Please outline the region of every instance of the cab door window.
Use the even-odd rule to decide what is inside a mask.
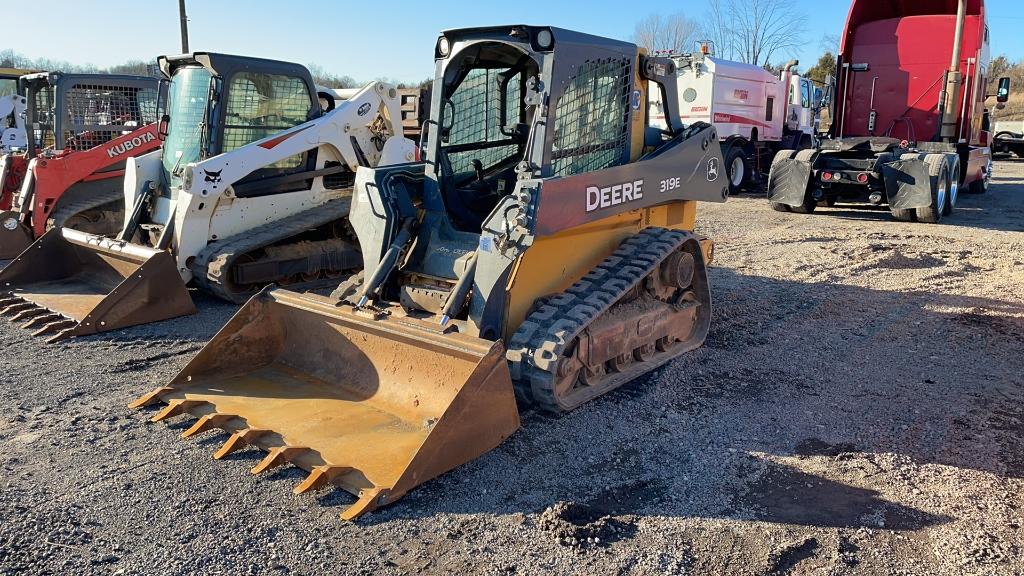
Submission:
[[[241,72],[232,76],[229,86],[224,129],[222,152],[228,152],[253,142],[289,129],[305,122],[311,118],[314,102],[302,78],[260,73]],[[282,160],[267,167],[281,169],[297,168],[305,165],[305,154],[300,154]]]

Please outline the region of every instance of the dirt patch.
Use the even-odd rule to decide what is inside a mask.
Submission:
[[[631,535],[635,532],[635,526],[630,522],[604,514],[600,510],[586,504],[571,502],[557,502],[543,511],[538,522],[539,528],[553,537],[560,545],[572,548],[583,549],[591,547],[606,546]]]

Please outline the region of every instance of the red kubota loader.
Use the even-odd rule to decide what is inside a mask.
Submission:
[[[68,225],[92,233],[117,232],[123,220],[123,180],[125,159],[160,147],[156,124],[158,113],[158,81],[154,78],[121,75],[38,73],[21,77],[27,103],[28,126],[32,126],[25,153],[8,153],[0,159],[0,261],[14,258],[51,227]]]

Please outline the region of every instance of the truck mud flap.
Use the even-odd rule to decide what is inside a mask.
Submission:
[[[117,241],[68,229],[52,229],[41,237],[0,272],[0,315],[7,316],[51,342],[68,337],[96,333],[195,313],[195,308],[170,253]]]
[[[812,171],[811,163],[795,159],[780,159],[774,164],[769,176],[767,196],[770,201],[791,206],[800,206],[804,203]]]
[[[334,299],[269,288],[252,297],[227,324],[170,383],[139,398],[131,407],[166,404],[151,420],[158,421],[184,413],[198,420],[181,435],[187,437],[216,428],[230,435],[214,456],[218,460],[241,448],[254,445],[268,454],[251,472],[257,474],[288,463],[308,471],[308,476],[293,489],[296,494],[333,485],[355,494],[357,501],[341,513],[343,519],[353,519],[384,504],[391,503],[418,485],[492,450],[519,428],[519,418],[503,344],[454,333],[441,333],[434,327],[415,326],[402,319],[379,319],[336,306]]]
[[[10,260],[15,258],[32,244],[32,233],[28,226],[21,222],[19,213],[12,211],[2,211],[0,215],[0,260]]]
[[[901,160],[883,164],[882,169],[888,203],[891,209],[911,209],[930,206],[932,201],[932,186],[927,165],[921,160]]]

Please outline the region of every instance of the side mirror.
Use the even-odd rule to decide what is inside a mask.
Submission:
[[[449,99],[444,99],[442,105],[442,110],[440,128],[441,141],[447,142],[449,134],[454,125],[454,118],[455,112],[454,103]]]
[[[1002,77],[999,81],[996,97],[998,103],[1004,103],[1009,100],[1011,79],[1008,77]]]
[[[157,131],[158,138],[161,140],[165,140],[168,134],[169,129],[170,117],[169,115],[164,114],[161,118],[158,124]]]
[[[317,94],[321,108],[321,114],[325,114],[334,110],[336,106],[336,98],[332,93],[325,91],[318,91]]]

